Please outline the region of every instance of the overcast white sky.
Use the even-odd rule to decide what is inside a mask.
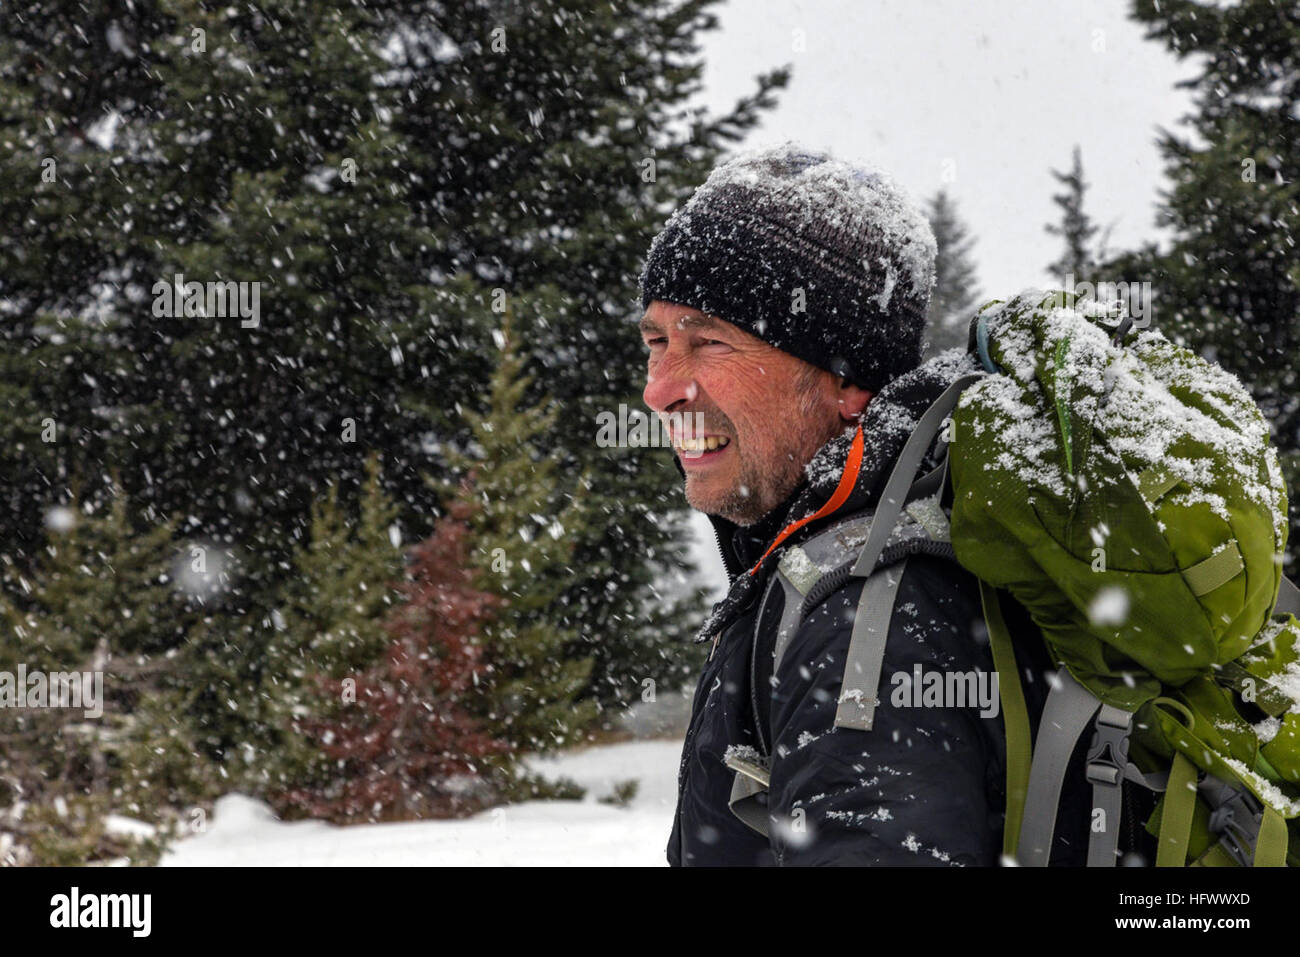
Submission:
[[[745,146],[766,146],[789,139],[886,168],[919,200],[946,185],[974,235],[980,287],[988,297],[1003,297],[1027,286],[1051,284],[1044,267],[1058,255],[1058,241],[1044,232],[1044,223],[1058,219],[1050,196],[1059,188],[1048,170],[1068,168],[1073,144],[1080,143],[1089,190],[1085,207],[1102,227],[1114,225],[1109,245],[1121,249],[1158,236],[1152,217],[1163,170],[1155,145],[1157,126],[1172,128],[1191,107],[1189,95],[1174,83],[1193,74],[1194,63],[1176,60],[1127,16],[1128,0],[1092,0],[1068,3],[1028,0],[731,0],[717,9],[722,28],[707,36],[704,102],[718,112],[753,89],[756,74],[788,62],[794,67],[790,85]],[[725,581],[707,522],[697,515],[700,546],[695,550],[708,581],[718,588]]]
[[[1163,171],[1155,145],[1156,126],[1172,127],[1191,106],[1187,91],[1173,88],[1176,81],[1192,74],[1193,63],[1177,61],[1127,17],[1128,0],[1094,0],[1066,3],[1032,0],[731,0],[718,8],[721,30],[707,35],[704,103],[719,111],[753,88],[753,77],[771,66],[793,64],[791,84],[746,145],[765,146],[789,139],[886,168],[920,200],[946,184],[977,239],[976,254],[983,291],[998,297],[1049,280],[1043,268],[1057,254],[1057,241],[1043,232],[1044,223],[1057,219],[1051,197],[1058,186],[1048,170],[1068,168],[1073,144],[1081,144],[1086,178],[1092,182],[1086,206],[1102,227],[1115,223],[1111,244],[1121,248],[1155,236],[1153,208]]]

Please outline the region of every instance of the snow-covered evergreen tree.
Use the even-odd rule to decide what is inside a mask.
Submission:
[[[502,4],[493,0],[335,5],[293,0],[268,8],[168,0],[138,5],[89,0],[72,14],[44,1],[0,22],[0,96],[8,188],[0,192],[0,299],[0,471],[18,478],[0,505],[0,539],[23,543],[14,560],[28,565],[40,539],[36,517],[50,482],[65,474],[99,475],[112,463],[137,507],[184,515],[191,532],[240,551],[240,575],[210,600],[202,654],[214,687],[199,698],[213,747],[258,749],[254,693],[231,694],[257,677],[287,569],[319,489],[336,480],[345,499],[357,495],[370,449],[386,454],[385,486],[415,538],[430,531],[433,509],[422,476],[451,468],[439,453],[469,439],[455,408],[475,406],[491,374],[491,317],[475,304],[500,293],[519,299],[547,288],[551,307],[523,330],[534,383],[566,407],[549,440],[568,473],[590,472],[592,506],[607,517],[577,532],[565,603],[594,660],[588,690],[609,701],[627,695],[631,672],[680,677],[668,663],[703,611],[698,600],[661,608],[653,626],[643,616],[663,567],[687,564],[679,479],[668,458],[611,457],[590,440],[595,412],[636,401],[644,363],[632,316],[640,261],[665,214],[770,107],[787,73],[764,74],[754,93],[720,116],[696,110],[702,33],[716,26],[715,0]],[[165,314],[175,276],[187,282],[259,282],[260,315]],[[87,501],[108,495],[105,485],[86,488]]]
[[[328,757],[315,730],[356,705],[342,699],[337,686],[380,664],[392,641],[385,624],[399,601],[404,569],[397,507],[382,489],[382,470],[377,454],[367,459],[367,479],[355,509],[340,501],[336,484],[313,506],[310,533],[295,554],[294,573],[287,587],[285,605],[272,616],[276,629],[262,662],[264,698],[268,706],[268,721],[278,734],[270,753],[262,756],[258,764],[270,770],[266,783],[271,792],[326,787],[338,764]]]

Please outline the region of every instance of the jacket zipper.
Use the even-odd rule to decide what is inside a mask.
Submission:
[[[703,707],[711,691],[704,691],[705,681],[721,665],[714,665],[714,659],[726,628],[714,633],[712,646],[696,691],[696,700],[693,704],[691,719],[684,739],[682,756],[679,768],[678,795],[678,860],[683,861],[683,848],[685,837],[684,810],[684,797],[689,778],[690,744],[696,732]],[[717,527],[713,526],[714,537],[730,584],[743,570],[733,558],[730,548],[725,547]],[[761,742],[763,738],[761,729],[758,733]]]
[[[691,718],[683,744],[683,752],[679,770],[679,809],[684,794],[689,760],[689,745],[697,729],[699,715],[708,696],[708,692],[704,692],[703,700],[700,695],[704,688],[704,681],[708,677],[713,666],[713,660],[725,629],[719,629],[713,636],[710,652],[702,671],[699,685],[696,691],[696,699],[693,703]],[[728,551],[724,547],[718,530],[715,526],[713,530],[718,549],[729,578],[734,578],[735,570]]]
[[[751,638],[750,669],[751,701],[751,709],[756,735],[759,742],[761,755],[770,758],[770,752],[765,733],[758,703],[759,690],[757,684],[757,655],[759,632],[762,622],[762,617],[765,611],[765,604],[761,595],[757,602],[753,634]],[[765,595],[768,586],[762,590]]]
[[[714,534],[716,543],[726,571],[729,579],[729,584],[741,571],[733,560],[729,548],[724,547],[721,536],[717,528],[710,523]]]
[[[689,777],[690,745],[696,732],[703,707],[711,692],[705,690],[705,681],[713,676],[712,656],[704,667],[698,687],[687,732],[684,739],[681,761],[679,767],[678,796],[678,861],[684,863],[683,848],[685,836],[684,806],[684,796]],[[715,634],[715,643],[721,636],[721,631]]]
[[[698,717],[704,703],[699,697],[704,685],[704,680],[709,675],[724,629],[719,629],[713,636],[710,652],[702,671],[699,685],[696,691],[696,699],[693,703],[691,718],[683,745],[683,754],[679,768],[679,802],[685,790],[685,779],[689,757],[689,744],[695,734]],[[717,528],[713,528],[716,543],[730,582],[735,576],[736,570],[728,549],[724,548],[722,540]],[[704,699],[708,696],[706,691]]]

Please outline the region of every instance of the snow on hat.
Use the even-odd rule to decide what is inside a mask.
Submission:
[[[790,144],[742,153],[716,168],[689,200],[672,215],[650,248],[641,280],[642,308],[656,299],[698,309],[745,329],[773,346],[873,391],[919,364],[922,332],[934,277],[935,241],[927,218],[887,173],[873,168],[856,166]]]

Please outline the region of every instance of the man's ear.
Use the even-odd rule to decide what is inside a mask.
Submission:
[[[841,380],[839,388],[838,402],[841,418],[846,421],[857,421],[873,397],[874,392],[859,387],[846,380]]]

